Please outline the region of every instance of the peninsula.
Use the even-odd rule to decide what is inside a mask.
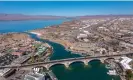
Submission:
[[[133,16],[118,16],[120,17],[112,16],[105,17],[91,18],[82,18],[78,20],[76,20],[65,22],[60,25],[50,26],[52,27],[47,27],[43,29],[34,30],[31,32],[34,32],[41,35],[39,35],[39,36],[44,39],[45,39],[59,43],[66,47],[66,49],[68,49],[74,52],[85,55],[108,55],[121,54],[128,53],[133,51],[133,44],[132,46],[133,40],[132,42],[133,36],[133,27],[132,29],[133,23]]]

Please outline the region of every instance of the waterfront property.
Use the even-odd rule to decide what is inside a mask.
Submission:
[[[48,48],[42,45],[39,47],[38,46],[38,50],[35,55],[44,55],[45,51],[46,52],[47,49]]]
[[[24,76],[24,80],[58,80],[54,74],[51,70],[49,71],[43,69],[43,67],[37,67],[32,69],[34,70]]]
[[[124,69],[126,70],[130,69],[131,70],[132,69],[129,64],[129,62],[131,62],[133,60],[127,57],[122,57],[122,60],[120,62]]]
[[[45,80],[45,75],[44,74],[36,73],[28,73],[30,74],[26,74],[24,78],[24,80]]]
[[[66,67],[70,67],[68,66],[71,65],[73,63],[78,62],[82,62],[86,65],[88,65],[88,62],[92,60],[97,60],[97,59],[101,61],[101,62],[105,62],[103,61],[110,59],[119,60],[121,56],[122,56],[126,55],[125,56],[132,53],[128,53],[128,54],[120,55],[112,55],[112,57],[108,56],[103,56],[91,57],[87,56],[89,57],[85,57],[73,58],[58,60],[54,60],[46,62],[35,63],[30,65],[26,65],[16,66],[5,66],[5,68],[18,68],[16,67],[23,69],[27,69],[27,70],[35,67],[36,66],[41,66],[46,68],[47,70],[53,66],[58,64],[62,64],[66,66]],[[112,73],[110,74],[116,75],[116,72],[114,71],[109,73],[109,74]],[[53,80],[55,79],[54,78],[55,77],[50,77],[52,78]],[[51,75],[51,74],[52,73],[48,74]],[[38,80],[40,78],[36,79]],[[29,74],[28,77],[29,79]],[[31,75],[30,76],[31,78]]]

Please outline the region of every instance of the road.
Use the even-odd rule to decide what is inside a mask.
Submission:
[[[44,64],[48,65],[46,64],[48,64],[61,62],[72,61],[79,60],[90,59],[94,59],[99,58],[97,59],[104,58],[112,58],[124,56],[129,55],[133,55],[133,53],[128,53],[126,54],[120,54],[116,55],[104,56],[100,56],[92,57],[88,56],[75,58],[62,59],[58,60],[53,60],[46,62],[41,62],[29,64],[21,65],[12,65],[14,66],[10,65],[4,66],[0,66],[0,68],[18,68],[30,66],[34,66]]]

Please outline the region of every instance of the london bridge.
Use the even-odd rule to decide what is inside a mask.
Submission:
[[[46,68],[47,69],[48,69],[52,66],[59,64],[62,64],[66,66],[66,67],[70,67],[68,66],[75,62],[82,62],[86,65],[88,65],[88,62],[94,60],[101,60],[99,61],[103,62],[107,59],[119,59],[121,56],[132,55],[132,53],[128,53],[126,54],[113,55],[107,56],[99,56],[93,57],[89,56],[85,57],[73,58],[63,59],[57,60],[53,60],[45,62],[41,62],[29,64],[21,65],[12,65],[14,66],[10,65],[4,66],[0,66],[0,68],[21,68],[26,69],[33,68],[37,66],[42,66]]]

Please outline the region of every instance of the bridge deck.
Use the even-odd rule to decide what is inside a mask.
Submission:
[[[57,60],[53,60],[46,62],[40,62],[31,64],[19,65],[14,66],[16,65],[12,66],[9,65],[5,66],[0,66],[0,68],[19,68],[23,67],[32,66],[44,64],[52,64],[60,62],[72,61],[79,60],[89,59],[87,60],[91,59],[95,59],[108,58],[112,57],[113,58],[123,56],[128,54],[120,54],[118,55],[104,56],[100,56],[92,57],[88,56],[84,57],[73,58],[63,59]],[[129,53],[132,54],[133,54],[133,53]]]

